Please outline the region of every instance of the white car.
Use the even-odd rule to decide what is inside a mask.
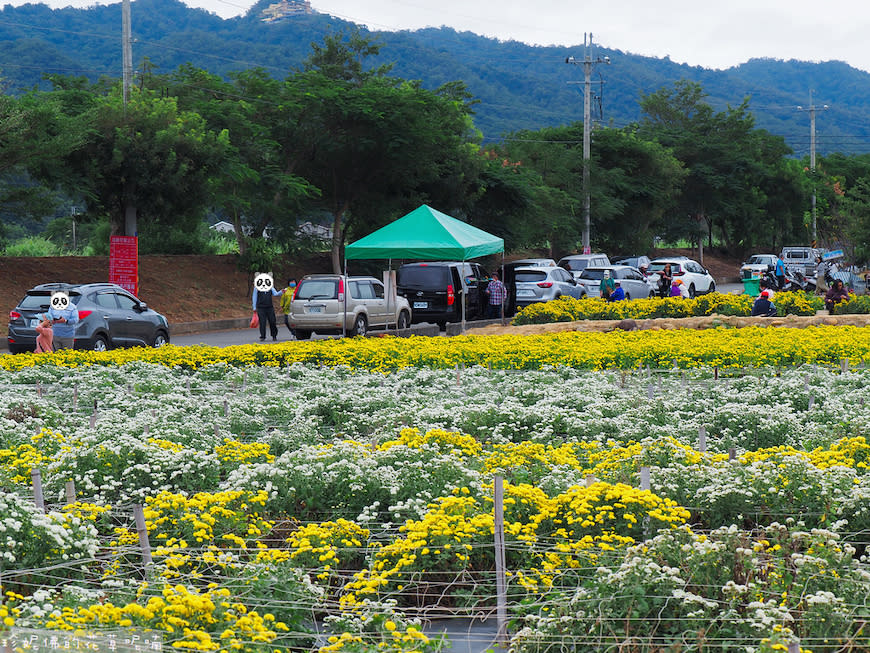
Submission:
[[[759,279],[764,276],[766,272],[774,272],[778,258],[775,254],[757,254],[750,257],[740,268],[740,275],[741,279]]]
[[[660,277],[660,272],[664,269],[665,265],[670,264],[673,279],[681,279],[687,288],[690,297],[694,298],[698,294],[703,294],[715,292],[716,288],[715,280],[705,267],[696,261],[683,257],[675,257],[671,258],[658,258],[652,261],[649,266],[649,278],[653,286],[657,288]]]
[[[399,294],[393,300],[386,297],[383,282],[373,277],[348,277],[333,274],[307,275],[299,282],[290,305],[289,322],[299,340],[308,339],[314,331],[320,334],[332,334],[365,335],[371,327],[385,327],[394,326],[399,329],[409,328],[411,321],[411,310],[407,299]]]
[[[578,279],[583,295],[591,297],[600,297],[600,283],[604,276],[605,271],[609,271],[611,279],[619,280],[626,299],[634,299],[651,297],[655,296],[655,287],[649,281],[637,268],[623,265],[610,265],[597,267],[588,267],[581,272]]]

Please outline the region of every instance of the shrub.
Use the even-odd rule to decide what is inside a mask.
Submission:
[[[58,246],[49,239],[39,236],[23,238],[15,241],[6,247],[5,255],[12,257],[40,257],[57,256],[60,252]]]

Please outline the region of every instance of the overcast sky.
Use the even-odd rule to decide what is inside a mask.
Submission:
[[[314,9],[378,30],[391,30],[446,26],[502,39],[512,39],[535,45],[582,45],[585,32],[594,34],[594,41],[606,47],[653,57],[670,57],[673,61],[717,69],[727,68],[757,57],[811,61],[839,60],[870,72],[870,50],[865,43],[870,25],[870,4],[864,0],[696,0],[692,3],[678,0],[614,0],[595,2],[559,0],[311,0]],[[190,6],[201,7],[225,17],[242,14],[254,3],[247,0],[184,0]],[[80,7],[96,4],[93,0],[51,0],[46,3],[53,7],[73,6]],[[22,4],[24,0],[14,0],[11,4]]]

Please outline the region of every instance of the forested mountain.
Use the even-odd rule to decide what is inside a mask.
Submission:
[[[829,108],[817,114],[817,147],[820,154],[837,151],[852,153],[870,152],[870,75],[840,62],[815,63],[759,59],[725,70],[711,70],[596,46],[593,58],[610,58],[610,65],[600,64],[594,70],[595,118],[608,125],[621,127],[639,118],[639,98],[682,78],[700,83],[717,111],[740,104],[748,95],[757,126],[783,136],[798,156],[809,154],[809,90],[814,89],[814,105]],[[505,133],[571,123],[583,119],[582,84],[571,84],[583,79],[582,66],[565,65],[566,56],[584,57],[584,47],[535,47],[512,41],[501,41],[447,28],[373,33],[383,44],[379,61],[393,63],[396,76],[420,80],[427,89],[460,79],[477,100],[475,122],[487,141],[499,140]],[[190,8],[177,0],[136,0],[132,5],[133,56],[136,70],[166,73],[187,62],[221,75],[260,66],[279,79],[284,77],[307,57],[312,42],[319,42],[326,33],[354,28],[353,24],[322,14],[293,15],[277,22],[263,22],[263,11],[273,0],[263,0],[244,16],[226,20],[202,10]],[[119,78],[121,66],[121,3],[88,8],[51,10],[45,5],[4,6],[0,14],[0,73],[10,94],[38,85],[46,88],[43,73]]]

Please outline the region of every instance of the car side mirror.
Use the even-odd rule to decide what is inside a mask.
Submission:
[[[140,302],[137,307],[137,310],[142,311],[143,311],[147,310],[148,307],[146,303],[144,302]]]

